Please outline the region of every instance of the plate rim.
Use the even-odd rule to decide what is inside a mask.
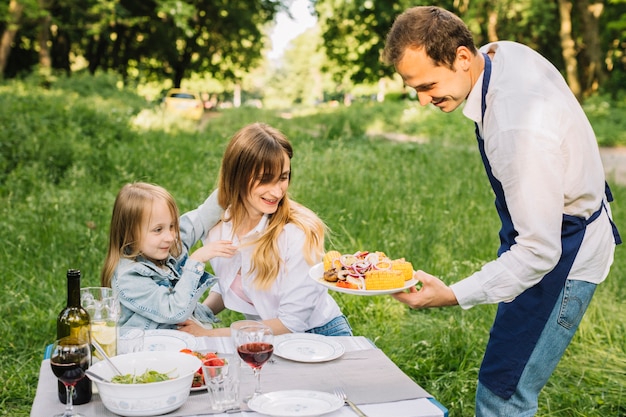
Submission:
[[[344,406],[344,402],[335,395],[325,391],[309,390],[282,390],[259,394],[260,395],[249,400],[247,405],[251,410],[265,415],[269,415],[275,417],[312,417],[330,413],[336,411]],[[273,414],[268,414],[268,411],[259,409],[256,404],[259,400],[257,399],[262,397],[269,398],[277,395],[282,396],[282,398],[296,397],[307,398],[312,394],[318,395],[321,394],[329,400],[330,409],[325,411],[312,413],[302,413],[294,416],[293,411],[289,414],[270,412]]]
[[[144,337],[144,346],[146,346],[146,340],[148,337],[155,336],[167,337],[174,338],[178,340],[182,340],[186,345],[186,349],[194,349],[197,344],[196,338],[191,334],[174,329],[151,329],[149,330],[145,330]]]
[[[319,263],[311,267],[308,276],[314,281],[330,290],[348,294],[369,296],[393,294],[394,293],[401,292],[415,285],[418,281],[417,279],[413,278],[405,282],[403,287],[399,288],[376,290],[360,290],[338,287],[333,283],[324,280],[323,275],[323,263]],[[322,272],[320,273],[316,273],[314,272]]]
[[[308,363],[312,363],[327,362],[339,358],[345,353],[345,349],[344,345],[337,341],[328,339],[331,337],[315,334],[304,333],[300,334],[294,334],[281,340],[275,345],[274,354],[282,358],[297,362]],[[319,342],[330,345],[336,350],[334,354],[324,358],[313,360],[305,360],[287,356],[280,352],[278,347],[282,344],[290,342],[296,340],[300,340],[310,342]],[[310,336],[302,336],[305,334]]]

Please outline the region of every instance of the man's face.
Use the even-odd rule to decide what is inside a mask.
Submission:
[[[451,112],[461,105],[470,93],[472,86],[472,81],[470,75],[468,58],[464,51],[458,53],[454,65],[455,71],[443,66],[435,66],[434,62],[427,56],[424,48],[407,48],[402,58],[396,65],[396,70],[401,76],[405,84],[416,91],[420,104],[424,106],[430,103],[439,108],[444,112]]]

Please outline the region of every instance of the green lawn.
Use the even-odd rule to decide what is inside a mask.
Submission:
[[[28,416],[34,395],[43,348],[55,335],[55,317],[65,303],[65,271],[71,267],[83,270],[83,286],[97,285],[105,250],[110,212],[116,193],[123,183],[138,180],[160,183],[174,194],[182,212],[196,207],[214,187],[224,147],[232,134],[246,123],[263,120],[283,130],[294,144],[292,197],[318,212],[333,231],[326,248],[342,251],[381,250],[393,257],[405,257],[415,265],[451,283],[469,275],[495,254],[499,224],[492,197],[475,144],[473,126],[458,112],[446,115],[433,108],[421,108],[415,103],[358,104],[354,106],[293,111],[288,117],[269,110],[225,110],[198,128],[195,124],[168,120],[156,109],[151,109],[131,91],[119,91],[106,78],[88,79],[74,78],[47,90],[24,84],[0,85],[0,118],[3,128],[0,165],[0,235],[2,239],[0,309],[1,316],[0,378],[3,382],[0,409],[3,416]],[[351,322],[356,333],[370,338],[416,381],[450,410],[450,417],[472,416],[477,372],[496,306],[481,306],[465,311],[455,308],[412,311],[388,296],[362,297],[333,293]],[[572,344],[540,398],[540,416],[624,416],[626,412],[626,346],[623,299],[626,295],[626,258],[620,246],[610,277],[600,288]],[[597,136],[625,142],[619,103],[605,107],[599,99],[587,109],[600,128]],[[626,234],[626,188],[613,185],[615,218]],[[392,141],[382,136],[399,132],[419,141]],[[224,325],[237,315],[225,315]]]

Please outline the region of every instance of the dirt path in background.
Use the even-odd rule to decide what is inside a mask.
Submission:
[[[601,147],[600,152],[605,171],[606,178],[610,185],[613,184],[626,185],[626,147],[622,146],[623,147]],[[393,141],[404,142],[413,142],[424,143],[428,141],[427,138],[395,133],[377,133],[373,136],[381,136]]]

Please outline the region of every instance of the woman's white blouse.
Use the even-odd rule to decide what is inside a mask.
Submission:
[[[324,325],[341,314],[339,307],[326,288],[318,284],[307,275],[311,267],[306,261],[303,254],[303,247],[305,240],[304,232],[292,224],[287,224],[278,239],[278,247],[283,261],[277,278],[273,285],[266,290],[256,288],[253,283],[254,275],[250,275],[251,261],[253,246],[241,244],[253,240],[265,230],[269,218],[265,215],[257,226],[245,236],[241,243],[233,233],[231,222],[221,222],[211,230],[204,242],[220,240],[232,240],[234,245],[239,246],[237,253],[231,258],[213,258],[210,262],[219,283],[210,289],[220,294],[227,309],[244,313],[247,317],[258,316],[263,320],[278,318],[291,332],[301,332]],[[242,289],[253,305],[240,298],[231,288],[238,271],[241,271]]]

